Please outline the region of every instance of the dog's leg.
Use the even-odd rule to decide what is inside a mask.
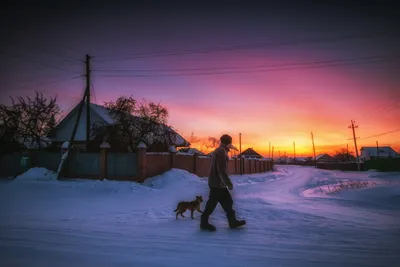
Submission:
[[[193,209],[192,211],[191,209],[191,219],[194,219],[193,215],[194,213]]]

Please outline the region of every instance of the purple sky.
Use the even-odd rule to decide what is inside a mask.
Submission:
[[[23,6],[9,5],[2,20],[2,35],[6,37],[1,43],[1,103],[7,103],[7,96],[32,94],[35,89],[60,98],[60,105],[67,112],[81,99],[84,87],[84,78],[73,78],[83,74],[85,53],[92,55],[92,77],[96,102],[114,100],[122,94],[164,103],[170,109],[170,123],[182,133],[187,135],[194,130],[200,137],[217,136],[225,131],[235,135],[242,131],[248,138],[246,144],[264,150],[269,140],[284,148],[291,145],[293,139],[304,140],[304,151],[308,151],[306,138],[311,128],[318,129],[322,144],[340,144],[346,142],[349,119],[356,119],[366,127],[365,136],[392,130],[399,114],[399,31],[396,25],[397,16],[394,1],[379,2],[376,6],[352,3],[340,6],[293,5],[288,2],[272,2],[256,6],[232,4],[205,7],[169,5],[112,5],[113,1],[108,4],[79,6],[72,2],[57,6],[33,4]],[[332,62],[340,66],[306,69],[299,69],[299,65],[308,66],[309,62]],[[342,65],[347,59],[362,59],[364,64]],[[274,71],[254,71],[255,66],[273,66]],[[370,119],[369,113],[379,114],[374,120]],[[283,64],[293,70],[279,70]],[[173,54],[167,56],[153,55],[157,53]],[[394,142],[393,135],[384,142]],[[292,123],[295,115],[300,124]],[[321,122],[331,122],[322,128]],[[191,73],[204,73],[200,75],[185,75]],[[194,52],[204,48],[207,52]],[[174,70],[166,73],[159,70]],[[336,135],[331,136],[332,131],[337,131]],[[371,60],[380,61],[367,64]]]

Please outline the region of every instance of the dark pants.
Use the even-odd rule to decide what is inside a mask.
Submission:
[[[227,188],[214,188],[210,187],[210,191],[209,198],[206,204],[205,208],[203,212],[203,217],[204,215],[207,219],[215,209],[218,203],[221,205],[228,217],[233,215],[235,213],[233,209],[233,201],[230,193]]]

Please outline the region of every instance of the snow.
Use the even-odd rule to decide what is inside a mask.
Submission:
[[[208,198],[207,181],[183,170],[173,169],[161,175],[150,178],[141,184],[129,182],[77,180],[61,181],[41,178],[51,177],[51,173],[42,168],[35,168],[11,181],[0,182],[0,236],[1,266],[166,266],[321,266],[397,266],[400,259],[400,173],[358,172],[346,172],[322,170],[311,167],[285,165],[276,167],[276,171],[241,176],[237,175],[231,176],[235,188],[231,192],[235,202],[234,207],[239,218],[247,219],[247,224],[243,229],[229,230],[222,208],[218,205],[210,220],[218,228],[215,233],[201,232],[199,228],[200,213],[194,213],[194,221],[189,216],[176,220],[174,210],[179,200],[191,201],[198,195],[203,195],[202,211]],[[344,188],[339,192],[332,194],[325,187],[346,183],[361,184],[368,181],[369,186],[362,187]],[[323,193],[313,193],[314,188],[323,188]]]
[[[106,107],[99,105],[91,103],[90,104],[91,110],[92,110],[108,124],[111,125],[115,124],[116,121],[110,113],[108,109]]]
[[[54,180],[55,178],[54,172],[51,171],[46,169],[46,168],[37,167],[29,169],[27,172],[26,172],[20,175],[15,178],[18,182],[23,181],[30,181],[28,182],[37,181],[43,181]]]
[[[175,147],[174,146],[170,146],[168,149],[168,151],[172,153],[176,153],[177,151]]]
[[[65,141],[65,143],[64,141],[61,147],[63,149],[68,149],[70,144],[70,142],[69,141]]]
[[[179,150],[178,153],[181,154],[187,154],[192,155],[196,154],[205,156],[205,154],[197,149],[198,148],[192,148],[188,147],[190,148],[184,148]]]

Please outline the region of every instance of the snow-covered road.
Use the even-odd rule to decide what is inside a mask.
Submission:
[[[247,219],[247,224],[243,229],[229,230],[222,209],[218,206],[210,221],[217,227],[217,232],[211,233],[199,231],[199,214],[195,214],[195,220],[188,218],[176,220],[173,210],[179,200],[192,200],[196,194],[201,194],[206,202],[208,196],[206,181],[184,171],[172,170],[159,177],[148,179],[144,185],[125,182],[97,181],[38,181],[33,178],[42,178],[39,170],[35,170],[13,181],[0,183],[0,266],[86,266],[141,266],[298,266],[400,266],[400,174],[380,174],[372,172],[355,173],[320,170],[309,167],[287,166],[278,166],[275,172],[232,177],[234,184],[233,196],[238,217]],[[378,185],[355,189],[350,189],[334,194],[326,194],[323,189],[329,185],[329,190],[340,181],[373,181]]]

